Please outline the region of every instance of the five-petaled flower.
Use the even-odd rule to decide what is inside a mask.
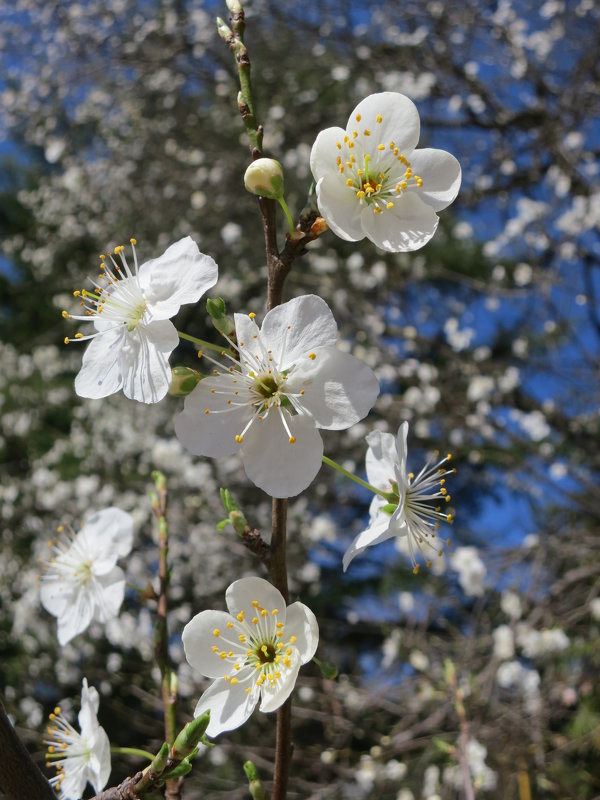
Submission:
[[[88,687],[87,681],[84,677],[81,696],[81,707],[78,717],[80,732],[76,731],[62,715],[60,707],[55,708],[50,717],[50,723],[47,729],[49,738],[44,741],[47,746],[47,767],[56,767],[57,773],[49,782],[58,791],[62,800],[81,800],[87,781],[91,784],[97,794],[101,792],[108,780],[111,770],[110,742],[104,729],[98,724],[97,715],[99,704],[98,691],[93,687]]]
[[[87,628],[93,620],[104,622],[117,616],[124,596],[125,578],[123,571],[116,564],[118,558],[128,555],[132,548],[133,536],[133,520],[131,515],[114,506],[92,514],[78,533],[59,527],[59,537],[48,542],[51,552],[50,559],[44,564],[45,570],[41,577],[40,600],[45,609],[58,619],[58,640],[62,646]]]
[[[386,496],[376,494],[371,502],[369,526],[356,537],[343,557],[344,572],[353,559],[368,547],[394,537],[406,537],[407,548],[415,574],[420,570],[415,559],[417,550],[425,559],[428,567],[432,565],[428,555],[435,552],[440,557],[443,549],[443,542],[438,533],[441,521],[452,523],[453,515],[442,510],[442,504],[450,503],[450,497],[444,485],[446,476],[456,471],[444,467],[451,458],[450,454],[433,464],[429,461],[416,476],[406,472],[408,423],[404,422],[400,427],[396,437],[389,433],[374,431],[365,438],[369,446],[366,457],[366,469],[368,482]]]
[[[177,314],[182,304],[195,303],[217,281],[218,267],[212,258],[199,252],[196,243],[188,236],[171,245],[162,256],[138,266],[134,239],[130,240],[133,251],[134,266],[132,271],[126,259],[123,246],[116,247],[113,254],[101,255],[100,274],[93,282],[93,290],[76,291],[75,296],[80,297],[85,312],[81,315],[72,315],[63,310],[63,317],[93,323],[96,332],[86,335],[79,333],[72,339],[66,338],[64,342],[92,340],[84,354],[81,369],[75,380],[75,390],[82,397],[103,398],[122,389],[127,397],[146,403],[158,402],[167,394],[171,378],[168,358],[178,344],[179,336],[170,318]]]
[[[196,718],[210,708],[210,721],[206,734],[213,736],[237,728],[249,718],[260,699],[260,711],[267,712],[278,709],[292,693],[300,666],[312,660],[318,644],[318,625],[314,614],[302,602],[296,602],[287,607],[281,593],[267,581],[260,578],[248,577],[236,581],[227,588],[226,601],[229,612],[209,610],[197,614],[183,629],[183,641],[186,657],[191,666],[207,677],[216,679],[200,698],[194,713]]]
[[[266,314],[260,330],[253,320],[254,315],[235,314],[237,344],[229,343],[238,351],[239,361],[230,356],[231,363],[224,367],[217,363],[212,375],[202,380],[186,399],[184,409],[175,420],[176,434],[183,445],[194,454],[213,457],[230,455],[240,448],[246,475],[258,486],[274,497],[282,498],[297,495],[312,482],[321,465],[324,447],[318,428],[339,430],[348,428],[364,417],[375,402],[379,389],[378,381],[371,369],[336,347],[338,335],[336,323],[326,302],[315,295],[304,295],[275,308]]]
[[[445,151],[429,148],[414,150],[419,140],[420,124],[418,111],[410,99],[400,93],[385,92],[369,96],[359,103],[350,116],[346,130],[336,127],[321,130],[312,148],[310,162],[315,181],[319,211],[335,234],[346,240],[357,241],[367,237],[379,247],[390,252],[413,251],[425,245],[434,234],[438,224],[437,212],[448,206],[455,198],[460,187],[461,169],[455,157]]]

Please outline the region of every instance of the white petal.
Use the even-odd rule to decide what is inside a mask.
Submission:
[[[237,342],[241,350],[240,357],[242,370],[245,374],[256,369],[257,365],[255,359],[257,356],[261,364],[264,357],[261,348],[260,331],[257,325],[249,315],[245,314],[234,313],[234,319]]]
[[[390,142],[394,143],[404,155],[408,156],[416,146],[419,140],[420,128],[419,114],[415,105],[409,98],[399,93],[389,92],[383,92],[368,96],[355,108],[348,122],[348,131],[356,127],[356,115],[361,114],[360,126],[368,128],[371,132],[374,150],[380,142],[388,147]],[[378,114],[382,117],[382,122],[377,122]]]
[[[310,417],[299,415],[292,417],[286,410],[282,411],[292,435],[297,440],[292,445],[289,441],[289,437],[276,410],[272,409],[266,417],[261,420],[256,420],[245,435],[242,452],[244,468],[249,479],[272,497],[283,498],[295,496],[307,488],[316,476],[321,466],[323,451],[322,439]]]
[[[369,448],[366,455],[366,469],[368,482],[380,489],[387,491],[391,490],[391,481],[395,479],[395,472],[398,456],[397,451],[396,438],[390,433],[375,430],[366,437]]]
[[[263,712],[268,712],[276,710],[285,702],[292,692],[296,682],[299,669],[301,665],[299,655],[296,651],[291,657],[292,662],[289,668],[285,669],[281,674],[281,678],[272,685],[267,680],[261,687],[262,700],[259,710]]]
[[[400,426],[397,434],[395,444],[397,456],[396,465],[396,479],[398,484],[399,490],[403,495],[408,485],[407,476],[407,439],[409,424],[405,421]]]
[[[159,320],[146,325],[140,324],[134,331],[128,332],[124,339],[121,352],[121,365],[123,376],[123,391],[127,397],[146,403],[155,403],[162,399],[167,393],[171,380],[171,371],[168,360],[171,353],[179,342],[178,334],[173,324],[168,320]]]
[[[56,617],[59,617],[65,613],[66,609],[72,605],[75,599],[77,592],[77,585],[71,581],[67,581],[62,578],[43,578],[40,590],[40,600],[43,607],[51,614]]]
[[[319,639],[319,630],[317,620],[313,612],[301,602],[298,601],[287,607],[284,632],[287,641],[292,635],[296,637],[296,641],[293,645],[298,651],[302,665],[308,662],[313,658],[317,648]]]
[[[257,577],[248,577],[237,580],[228,587],[226,594],[226,603],[231,615],[236,617],[242,610],[246,618],[252,618],[256,612],[252,604],[255,600],[264,608],[270,612],[277,608],[279,621],[286,623],[286,604],[280,592],[267,580]]]
[[[236,382],[236,375],[227,374],[203,379],[185,399],[183,411],[175,417],[175,432],[180,442],[187,450],[196,455],[214,457],[230,455],[240,448],[234,437],[241,433],[253,414],[247,390],[240,388],[240,395],[236,397],[234,393],[240,384]],[[248,400],[248,405],[235,406],[241,397]],[[231,407],[227,403],[228,399],[232,401]],[[215,389],[214,395],[210,389]]]
[[[320,178],[330,175],[336,177],[339,173],[339,169],[337,159],[340,154],[340,150],[337,146],[338,143],[342,143],[346,132],[342,128],[336,127],[332,127],[323,130],[319,133],[312,147],[310,157],[310,166],[315,182],[318,182]]]
[[[73,638],[85,630],[89,625],[93,618],[94,612],[94,605],[93,596],[84,587],[80,587],[76,594],[74,595],[72,603],[65,608],[58,620],[58,630],[57,632],[59,644],[63,646]]]
[[[420,200],[416,192],[407,192],[394,201],[394,207],[377,214],[373,212],[373,207],[368,207],[363,210],[361,217],[361,222],[364,232],[372,242],[382,249],[391,252],[413,251],[422,247],[431,239],[435,232],[438,224],[438,218],[434,211],[431,207]]]
[[[120,390],[123,384],[120,359],[120,353],[126,329],[122,324],[115,329],[101,333],[91,340],[84,353],[81,369],[75,380],[75,389],[78,396],[95,399],[105,397]]]
[[[71,763],[67,760],[64,765],[64,778],[61,782],[60,793],[61,800],[81,800],[87,781],[86,770],[81,768],[79,762]]]
[[[384,541],[392,537],[397,533],[395,529],[391,527],[391,517],[384,512],[381,512],[370,525],[355,538],[343,557],[343,570],[345,571],[355,556],[361,553],[368,547]]]
[[[305,358],[289,373],[288,386],[290,393],[304,390],[304,396],[295,399],[299,405],[316,420],[317,427],[336,430],[346,429],[367,415],[379,393],[379,383],[373,371],[353,356],[342,352],[333,346],[316,350],[314,359]]]
[[[86,738],[92,736],[98,727],[97,714],[99,706],[99,695],[94,686],[89,686],[85,677],[82,682],[81,702],[81,706],[78,718],[79,725],[82,737]]]
[[[232,648],[235,653],[238,648],[236,630],[227,628],[227,622],[235,622],[229,614],[223,611],[213,610],[205,610],[193,617],[183,629],[182,638],[186,659],[191,666],[207,677],[214,678],[221,678],[232,671],[232,663],[225,659],[221,659],[218,653],[213,652],[212,647],[217,645],[221,650],[225,649],[229,652]],[[236,648],[223,643],[223,637],[236,641]],[[216,629],[220,632],[218,637],[213,634]]]
[[[423,179],[423,186],[414,190],[420,199],[436,211],[446,208],[457,196],[461,183],[461,168],[457,159],[449,153],[438,149],[427,148],[414,151],[410,157],[410,163],[414,173]]]
[[[101,622],[105,622],[118,616],[124,598],[125,590],[125,575],[120,567],[115,567],[110,573],[101,575],[97,578],[93,578],[89,581],[95,581],[96,595],[95,599],[96,605],[94,618]]]
[[[199,252],[197,244],[188,236],[171,245],[162,256],[145,263],[140,267],[138,276],[140,285],[148,301],[153,320],[165,320],[175,315],[182,304],[195,303],[210,288],[216,283],[218,275],[218,266],[211,257]]]
[[[133,542],[133,519],[131,515],[115,506],[92,514],[86,521],[84,526],[77,535],[77,540],[90,555],[93,561],[92,567],[94,574],[100,575],[110,571],[115,565],[118,558],[128,555],[131,550]]]
[[[346,185],[346,180],[342,174],[322,177],[316,185],[317,201],[319,212],[326,221],[333,232],[339,237],[348,241],[358,241],[364,238],[365,234],[361,222],[362,205],[356,195],[356,190]]]
[[[329,307],[323,299],[315,295],[303,295],[278,306],[267,313],[262,324],[261,335],[272,351],[274,362],[279,370],[288,370],[298,359],[306,357],[313,349],[321,346],[334,345],[338,338],[337,324]]]
[[[111,764],[110,741],[104,729],[99,726],[96,732],[93,753],[93,761],[90,762],[90,768],[93,764],[92,774],[88,778],[94,789],[97,794],[103,790],[109,779],[111,771]]]
[[[257,704],[259,696],[258,688],[254,686],[251,692],[247,694],[245,689],[253,684],[243,680],[233,686],[223,678],[215,681],[201,697],[194,712],[196,718],[210,708],[210,721],[206,732],[208,736],[214,737],[224,732],[238,728],[249,718]]]

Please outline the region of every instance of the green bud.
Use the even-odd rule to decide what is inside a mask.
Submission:
[[[249,788],[250,794],[253,800],[266,800],[266,795],[257,771],[255,766],[252,761],[248,761],[243,764],[244,771],[249,782]]]
[[[155,774],[160,775],[162,774],[164,770],[168,760],[169,754],[169,745],[165,742],[160,749],[153,761],[150,768]]]
[[[239,0],[226,0],[227,7],[231,14],[237,14],[242,13],[243,9],[242,4]]]
[[[220,531],[229,523],[233,526],[236,532],[240,536],[245,533],[248,524],[244,514],[242,512],[228,489],[221,488],[220,493],[221,499],[225,510],[228,515],[227,519],[221,521],[217,526]]]
[[[202,376],[199,372],[191,368],[183,366],[177,366],[172,369],[172,377],[170,386],[168,391],[171,396],[178,397],[185,397],[194,389],[199,382]]]
[[[186,724],[182,730],[177,736],[171,750],[172,757],[183,758],[188,756],[194,751],[206,730],[210,720],[210,710],[207,710],[205,713],[195,719],[191,722]]]
[[[188,774],[192,769],[192,764],[185,759],[183,761],[163,776],[165,780],[178,777],[182,777]]]
[[[225,302],[221,297],[207,299],[206,304],[206,308],[215,328],[221,333],[227,336],[231,336],[235,331],[235,325],[233,319],[225,314]]]
[[[207,313],[214,319],[224,316],[225,312],[225,301],[220,297],[216,297],[214,298],[207,298],[206,303]]]
[[[233,39],[233,33],[221,17],[216,18],[217,29],[218,33],[221,38],[227,42],[231,39]]]
[[[268,158],[259,158],[251,163],[246,170],[244,177],[244,183],[247,190],[254,194],[271,199],[280,200],[284,194],[284,180],[282,166],[278,161]]]

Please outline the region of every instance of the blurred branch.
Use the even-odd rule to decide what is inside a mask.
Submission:
[[[3,705],[0,700],[0,788],[9,800],[56,800],[55,794],[19,738],[7,715]]]

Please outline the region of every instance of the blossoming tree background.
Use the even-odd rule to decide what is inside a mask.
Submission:
[[[419,146],[452,152],[462,167],[462,189],[427,246],[417,252],[389,253],[361,236],[321,235],[289,272],[283,300],[311,294],[327,300],[344,349],[376,372],[382,391],[369,417],[345,431],[321,430],[326,454],[365,478],[366,435],[377,429],[395,436],[402,421],[409,421],[408,468],[417,471],[434,448],[451,453],[458,472],[448,479],[456,518],[447,555],[415,577],[409,557],[391,539],[361,552],[342,574],[342,556],[368,524],[372,495],[325,467],[288,508],[290,603],[299,597],[319,621],[319,661],[337,663],[340,675],[332,681],[313,662],[304,664],[294,691],[293,756],[288,796],[300,798],[454,798],[594,798],[599,789],[600,700],[597,683],[600,600],[597,484],[598,392],[598,10],[592,2],[479,2],[268,3],[245,3],[256,112],[264,127],[264,151],[284,166],[287,204],[297,218],[311,183],[310,152],[320,130],[343,126],[361,99],[380,92],[401,92],[417,104],[422,122]],[[79,525],[90,512],[116,507],[133,515],[134,547],[118,559],[129,584],[145,586],[157,571],[156,527],[148,497],[154,468],[166,474],[169,494],[170,652],[178,682],[178,729],[190,720],[201,693],[217,677],[187,664],[180,633],[195,615],[211,608],[225,614],[224,591],[238,578],[265,573],[231,526],[216,530],[224,515],[218,488],[228,487],[254,529],[270,529],[271,501],[247,481],[239,455],[197,458],[175,436],[174,420],[184,403],[173,397],[144,407],[119,393],[100,400],[77,399],[72,380],[81,367],[82,348],[61,343],[75,332],[59,317],[105,247],[136,237],[141,264],[188,235],[219,264],[218,292],[230,313],[254,311],[264,321],[266,270],[257,201],[242,188],[249,153],[236,107],[236,65],[215,30],[214,16],[226,11],[210,3],[120,0],[61,4],[19,0],[2,5],[2,176],[0,210],[4,258],[1,288],[2,421],[0,673],[3,703],[38,764],[44,763],[43,731],[57,704],[75,727],[84,676],[99,695],[98,722],[112,744],[158,751],[164,739],[153,638],[155,603],[128,588],[119,617],[96,622],[61,648],[54,618],[41,608],[36,580],[57,524]],[[185,797],[247,797],[242,764],[251,758],[269,790],[275,745],[273,715],[257,713],[199,757],[185,783]],[[176,328],[199,338],[218,341],[201,302],[182,306]],[[135,772],[144,761],[113,755],[110,786]],[[204,370],[192,344],[181,343],[170,362]],[[287,222],[280,214],[277,237],[283,242]]]

